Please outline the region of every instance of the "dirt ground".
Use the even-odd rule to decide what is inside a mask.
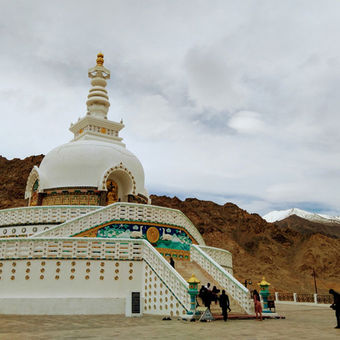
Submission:
[[[314,306],[278,305],[277,312],[281,315],[286,315],[286,320],[266,320],[261,322],[253,320],[232,320],[227,322],[217,321],[207,323],[182,321],[175,319],[168,321],[162,321],[162,317],[146,316],[139,318],[127,318],[123,316],[99,315],[65,316],[35,316],[1,315],[0,320],[0,339],[114,339],[177,339],[276,339],[340,339],[340,329],[335,329],[335,314],[330,308]]]

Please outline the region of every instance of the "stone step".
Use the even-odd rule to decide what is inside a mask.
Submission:
[[[222,291],[222,289],[219,285],[209,273],[203,269],[200,265],[193,261],[179,261],[175,263],[175,268],[178,272],[186,281],[194,274],[201,282],[199,285],[198,289],[201,289],[202,284],[207,285],[208,281],[211,286],[211,290],[215,286]],[[244,310],[240,306],[228,293],[230,302],[230,307],[233,313],[241,314],[245,314]],[[218,303],[212,302],[211,306],[211,310],[213,314],[221,314],[221,309]],[[198,298],[198,301],[201,306],[204,306],[200,298]]]

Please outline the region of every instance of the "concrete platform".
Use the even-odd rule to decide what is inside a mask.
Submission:
[[[335,323],[335,313],[329,308],[288,305],[281,305],[277,307],[278,314],[286,316],[286,319],[266,319],[261,322],[251,319],[239,321],[231,319],[226,322],[220,320],[206,323],[181,321],[174,318],[170,321],[162,321],[162,317],[156,316],[144,316],[140,318],[127,318],[121,315],[83,315],[79,316],[69,315],[65,316],[1,315],[0,320],[0,339],[20,340],[25,339],[131,339],[160,339],[164,340],[171,339],[199,340],[211,339],[215,340],[224,339],[266,340],[273,339],[279,340],[283,339],[316,340],[340,339],[340,329],[334,329]]]

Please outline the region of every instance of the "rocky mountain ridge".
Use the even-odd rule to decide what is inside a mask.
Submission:
[[[218,247],[231,251],[233,255],[234,272],[237,279],[242,282],[246,279],[251,279],[254,283],[259,282],[264,274],[274,290],[313,293],[313,280],[311,274],[314,267],[318,276],[317,280],[319,292],[326,292],[331,287],[340,290],[340,239],[321,234],[310,226],[308,233],[291,224],[281,225],[269,223],[256,214],[250,214],[231,203],[221,205],[208,201],[203,201],[193,198],[188,198],[183,201],[175,197],[151,195],[152,204],[174,208],[183,211],[192,221],[201,233],[207,245]],[[20,206],[25,206],[24,193],[27,178],[33,166],[40,164],[43,155],[27,157],[23,160],[18,159],[8,160],[0,155],[0,178],[2,184],[0,190],[0,209]],[[255,283],[250,288],[258,288]]]

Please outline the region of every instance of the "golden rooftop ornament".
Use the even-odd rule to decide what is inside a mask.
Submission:
[[[265,282],[265,278],[263,275],[262,281],[259,283],[257,284],[261,286],[267,286],[265,285],[269,286],[271,284],[269,283],[266,281]]]
[[[97,58],[96,61],[98,66],[103,66],[104,62],[104,56],[101,52],[97,54]]]
[[[200,283],[200,281],[196,278],[194,274],[192,274],[191,278],[186,282],[191,283]]]

